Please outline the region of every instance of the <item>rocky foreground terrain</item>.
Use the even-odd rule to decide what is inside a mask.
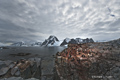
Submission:
[[[41,58],[31,58],[27,60],[25,59],[19,59],[21,60],[15,62],[13,61],[9,61],[11,60],[4,61],[0,60],[0,80],[21,80],[26,79],[30,80],[33,79],[33,78],[40,79],[41,77]],[[29,79],[27,78],[31,78],[32,79]]]
[[[4,60],[0,60],[0,80],[54,80],[54,70],[53,72],[54,66],[54,62],[52,58],[50,57],[45,57],[45,59],[43,59],[35,57],[36,58],[22,59],[21,59],[17,61]]]
[[[61,52],[57,53],[56,56],[56,80],[120,80],[120,45],[118,40],[110,42],[93,43],[77,44],[69,44],[67,48]]]
[[[61,52],[51,54],[54,52],[54,51],[50,54],[36,54],[38,55],[29,52],[25,52],[27,47],[26,49],[25,47],[25,51],[22,49],[21,48],[19,53],[19,50],[17,54],[16,53],[14,50],[18,50],[17,49],[1,49],[0,64],[0,80],[120,80],[120,39],[116,40],[107,42],[87,43],[75,44],[69,44],[67,48],[62,49]],[[13,53],[6,54],[2,54],[2,52],[6,53],[4,52],[7,50],[9,51],[7,53],[11,51]],[[48,51],[54,50],[53,48],[49,48],[51,49]],[[27,50],[31,50],[33,48],[31,48]],[[55,54],[57,55],[56,56],[52,56]],[[23,50],[24,52],[23,52],[20,51]],[[3,59],[2,57],[3,55]]]
[[[67,47],[38,47],[40,48],[36,47],[7,47],[7,49],[0,49],[0,80],[54,80],[54,64],[55,60],[53,59],[55,59],[53,55],[55,55],[58,51],[60,52],[66,48]],[[40,58],[40,66],[38,68],[37,66],[37,62],[38,60],[39,61]],[[12,75],[11,72],[14,72],[14,70],[18,70],[17,72],[15,71],[15,74]],[[24,66],[24,69],[20,67]],[[38,71],[37,73],[33,71],[36,71],[34,70]],[[28,64],[23,64],[26,63]],[[30,64],[33,63],[35,64]],[[37,60],[36,62],[36,58]]]

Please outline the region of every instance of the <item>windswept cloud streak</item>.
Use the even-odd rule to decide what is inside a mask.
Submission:
[[[71,38],[80,37],[82,38],[91,37],[96,40],[108,40],[115,39],[119,38],[120,30],[120,4],[120,0],[72,0],[0,0],[0,41],[34,41],[38,40],[42,41],[50,35],[54,35],[58,37],[59,39],[63,39],[67,37]]]

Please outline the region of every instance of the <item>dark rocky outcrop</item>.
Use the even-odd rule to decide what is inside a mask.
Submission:
[[[75,39],[71,39],[69,42],[69,44],[77,44],[77,41]]]
[[[62,43],[59,45],[62,46],[69,44],[68,43],[65,38]]]
[[[15,62],[11,61],[7,60],[9,61],[0,61],[0,79],[12,77],[22,77],[23,79],[34,78],[40,79],[41,77],[41,58],[31,58],[27,60],[26,59],[22,59],[18,61]],[[10,80],[9,78],[8,80]]]

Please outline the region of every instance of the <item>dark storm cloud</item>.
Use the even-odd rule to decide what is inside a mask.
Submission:
[[[120,10],[119,5],[120,7],[120,1],[116,0],[109,1],[109,0],[61,0],[0,0],[0,41],[23,41],[21,40],[30,41],[39,40],[41,41],[45,39],[50,35],[56,35],[59,39],[63,39],[67,37],[73,38],[78,37],[84,38],[88,37],[92,37],[96,40],[106,40],[115,39],[119,37],[120,30],[119,25],[120,27]],[[111,16],[111,15],[115,15],[116,16]]]
[[[4,20],[0,19],[0,29],[5,30],[11,31],[12,30],[13,31],[20,30],[20,31],[25,29],[19,26],[14,25],[16,24],[10,23],[12,22],[8,20]]]
[[[26,41],[31,40],[35,41],[35,40],[31,38],[34,38],[39,37],[36,35],[31,34],[38,31],[36,31],[36,30],[28,28],[26,28],[13,24],[11,21],[5,20],[0,19],[0,39],[2,42],[7,41],[14,41],[18,40],[16,41],[28,40]]]
[[[96,26],[101,27],[105,25],[106,24],[112,23],[109,21],[107,22],[99,22],[93,25]]]
[[[115,27],[119,28],[120,26],[120,17],[119,19],[110,25],[110,27]]]

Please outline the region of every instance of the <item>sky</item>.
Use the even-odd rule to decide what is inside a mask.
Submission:
[[[120,0],[0,0],[0,42],[9,41],[43,41],[49,37],[50,35],[54,35],[60,40],[67,38],[92,38],[95,40],[111,40],[120,38]]]

